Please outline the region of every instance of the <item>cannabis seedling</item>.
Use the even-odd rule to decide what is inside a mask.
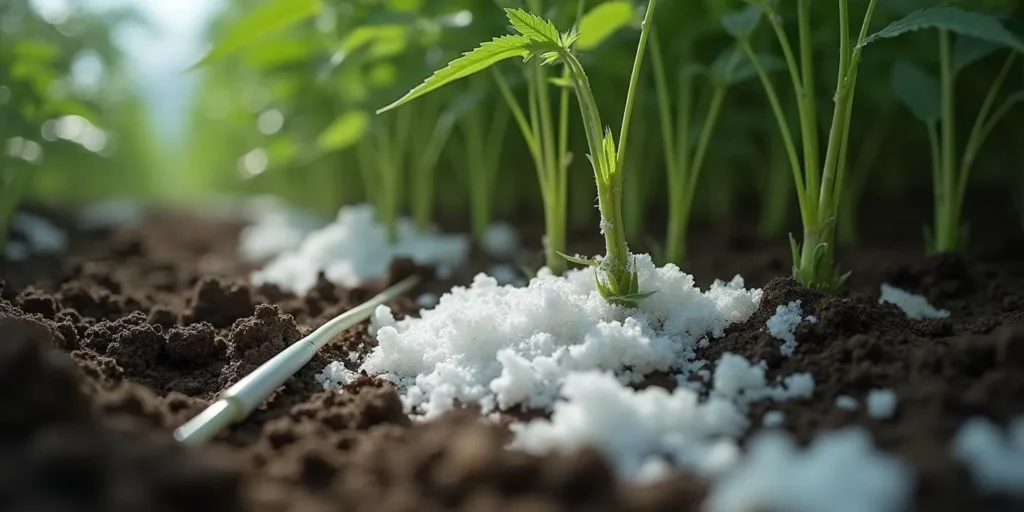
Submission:
[[[1024,52],[1024,42],[1003,26],[999,19],[993,16],[946,6],[941,6],[916,12],[885,28],[878,37],[891,37],[917,28],[938,27],[939,79],[911,63],[901,62],[894,67],[892,79],[897,96],[927,128],[933,166],[934,224],[933,231],[925,230],[927,249],[931,252],[958,252],[966,247],[966,230],[961,219],[967,180],[979,151],[992,130],[1009,112],[1015,104],[1024,101],[1024,90],[1009,94],[997,105],[997,99],[1018,56],[1017,52]],[[961,160],[957,161],[957,142],[954,93],[956,80],[965,67],[1001,49],[1010,48],[1010,52],[984,98],[967,140]],[[959,35],[954,43],[952,33]]]
[[[776,12],[773,0],[750,0],[752,5],[738,14],[728,16],[724,21],[725,29],[737,39],[739,46],[753,64],[765,90],[780,130],[794,178],[803,227],[803,243],[790,236],[795,279],[811,288],[833,290],[841,286],[849,274],[839,274],[834,263],[835,222],[845,179],[847,145],[854,95],[861,55],[877,0],[870,0],[862,22],[860,33],[855,45],[851,45],[849,1],[839,0],[839,21],[840,35],[839,66],[833,113],[824,162],[819,168],[819,141],[813,58],[813,42],[810,26],[810,0],[797,0],[799,44],[799,56],[794,52],[780,14]],[[763,16],[767,18],[779,41],[791,80],[798,111],[803,153],[801,158],[777,93],[764,66],[751,46],[751,35]]]
[[[658,111],[663,141],[664,156],[667,170],[669,216],[664,258],[668,261],[683,264],[687,256],[686,238],[699,176],[704,163],[728,92],[733,85],[756,76],[754,70],[739,51],[731,48],[722,53],[708,70],[688,62],[692,41],[688,41],[683,53],[684,65],[681,70],[677,86],[678,93],[674,110],[665,61],[660,44],[655,37],[652,41],[652,64],[659,107]],[[699,134],[694,138],[690,132],[695,123],[694,104],[695,77],[702,74],[707,76],[710,96],[705,112],[699,123]],[[775,62],[765,55],[761,62],[769,71],[774,67]]]
[[[579,34],[574,30],[561,34],[550,21],[520,9],[505,9],[507,18],[518,34],[497,37],[456,59],[398,100],[377,112],[385,112],[509,58],[519,57],[527,61],[538,56],[545,65],[560,63],[564,65],[579,102],[598,189],[598,198],[601,215],[601,229],[606,241],[606,254],[601,259],[566,258],[575,262],[595,267],[598,287],[603,297],[614,303],[630,306],[647,294],[640,294],[638,279],[625,238],[621,209],[623,177],[621,171],[628,139],[629,123],[636,95],[636,89],[656,1],[650,1],[644,21],[639,46],[633,68],[618,148],[612,132],[603,125],[585,72],[572,47]]]

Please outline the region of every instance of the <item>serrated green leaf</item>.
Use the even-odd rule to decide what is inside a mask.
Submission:
[[[318,147],[324,151],[335,151],[347,148],[358,142],[364,136],[369,124],[369,116],[366,112],[359,110],[345,113],[338,118],[321,133],[317,140]]]
[[[730,13],[722,18],[722,24],[726,31],[736,39],[745,39],[749,37],[757,27],[764,14],[762,8],[756,5],[752,4],[741,10]]]
[[[999,50],[1001,46],[992,42],[968,36],[959,36],[954,40],[953,53],[953,61],[955,70],[958,72],[967,66],[990,55]]]
[[[318,14],[322,8],[322,0],[272,0],[257,8],[230,29],[225,37],[221,39],[203,59],[191,68],[194,69],[223,58],[264,37],[282,31]]]
[[[1024,42],[1007,29],[998,18],[990,15],[967,11],[952,6],[938,6],[916,11],[897,21],[865,39],[861,46],[869,44],[880,39],[896,37],[909,32],[930,28],[944,29],[960,35],[973,37],[999,45],[1009,47],[1024,53]]]
[[[410,91],[400,99],[385,107],[376,111],[378,115],[458,80],[484,70],[501,61],[515,57],[527,58],[534,52],[531,48],[533,41],[524,35],[509,35],[496,38],[482,44],[474,50],[464,53],[462,57],[452,61],[444,68],[436,72],[421,84]]]
[[[900,61],[894,66],[892,74],[892,86],[896,95],[907,107],[917,119],[929,124],[938,122],[941,117],[941,105],[939,84],[935,77],[910,62]]]
[[[559,33],[556,27],[549,21],[539,16],[526,11],[522,9],[505,9],[507,18],[517,32],[533,41],[555,45],[559,44]]]
[[[633,5],[628,1],[611,1],[598,4],[583,16],[580,22],[579,29],[580,34],[576,42],[576,48],[580,50],[588,50],[598,46],[617,31],[631,24],[634,18]]]

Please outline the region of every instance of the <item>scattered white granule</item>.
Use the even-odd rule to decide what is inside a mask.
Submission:
[[[776,430],[766,431],[758,435],[751,441],[749,451],[736,468],[714,481],[704,509],[708,512],[749,512],[759,510],[795,512],[899,512],[909,505],[913,490],[913,476],[909,468],[899,460],[876,451],[868,433],[860,427],[851,427],[840,431],[821,434],[805,450],[801,450],[788,434]]]
[[[1024,496],[1024,414],[1012,420],[1005,433],[989,419],[978,416],[970,418],[962,424],[953,441],[953,450],[955,457],[966,465],[976,486],[985,493]]]
[[[784,342],[781,347],[781,352],[783,356],[788,357],[792,356],[797,345],[795,337],[795,332],[797,327],[801,321],[805,320],[811,323],[818,323],[818,318],[812,315],[805,318],[802,317],[801,303],[800,299],[784,305],[778,306],[774,315],[767,321],[766,326],[770,335]]]
[[[315,380],[322,385],[324,389],[339,389],[343,386],[355,380],[359,377],[358,373],[347,369],[341,362],[332,362],[325,367],[323,371],[315,376]]]
[[[418,306],[422,308],[428,309],[433,307],[437,305],[439,300],[438,296],[432,293],[423,293],[417,297],[416,301]]]
[[[417,264],[434,268],[440,280],[449,277],[468,257],[469,241],[464,235],[442,235],[435,230],[418,230],[410,219],[402,218],[397,221],[397,239],[393,244],[390,240],[387,227],[378,221],[373,207],[369,205],[343,206],[334,222],[305,236],[297,247],[281,253],[262,269],[252,274],[251,279],[255,285],[272,283],[287,291],[301,295],[313,288],[321,271],[331,283],[352,287],[385,277],[393,261],[400,258],[410,259]]]
[[[762,418],[762,425],[767,428],[771,428],[778,427],[783,425],[785,420],[785,414],[781,411],[773,410],[765,413]]]
[[[511,258],[519,247],[519,235],[517,229],[510,224],[503,222],[495,222],[488,226],[484,232],[481,241],[481,245],[485,252],[493,258],[502,259]]]
[[[348,354],[347,358],[348,358],[349,362],[353,363],[357,362],[360,356],[359,352],[353,351]]]
[[[729,325],[746,320],[757,308],[762,291],[744,289],[742,279],[715,283],[706,292],[694,287],[693,278],[672,265],[656,268],[647,255],[636,256],[640,290],[658,290],[640,302],[635,310],[610,304],[597,292],[593,268],[570,270],[560,277],[543,268],[525,287],[500,286],[494,278],[480,273],[469,287],[456,287],[442,297],[436,307],[377,330],[377,344],[360,369],[396,383],[410,414],[432,417],[453,408],[456,403],[480,405],[483,414],[516,407],[545,408],[553,406],[565,377],[573,372],[595,370],[618,372],[628,382],[638,382],[654,371],[689,373],[699,370],[706,363],[695,360],[695,347],[700,339],[721,337]]]
[[[276,196],[262,195],[247,199],[241,206],[243,216],[251,223],[240,232],[239,253],[245,261],[260,263],[266,262],[288,251],[299,247],[305,237],[326,224],[324,220],[313,214],[289,205]]]
[[[744,408],[751,403],[765,399],[780,401],[798,398],[808,398],[814,393],[814,377],[808,373],[800,373],[787,376],[781,385],[769,386],[765,377],[766,365],[763,361],[753,366],[745,357],[725,352],[718,361],[713,380],[713,393],[728,398]]]
[[[376,307],[371,317],[368,331],[371,336],[376,334],[382,327],[391,326],[395,325],[396,322],[392,311],[389,306],[381,304]]]
[[[858,402],[854,397],[847,395],[841,395],[836,397],[835,404],[837,408],[849,411],[853,411],[857,410],[858,406]]]
[[[870,391],[866,399],[866,405],[868,414],[873,418],[881,420],[891,418],[895,412],[897,405],[897,397],[895,392],[890,389],[875,389]]]
[[[924,296],[912,294],[888,284],[881,284],[881,297],[878,303],[891,303],[899,307],[910,319],[932,319],[949,317],[950,312],[946,310],[937,309],[930,304]]]
[[[516,436],[512,447],[538,453],[553,451],[571,451],[586,447],[595,447],[612,461],[624,478],[651,480],[651,459],[662,459],[704,474],[714,473],[731,465],[739,454],[735,440],[748,426],[748,419],[736,406],[722,398],[712,397],[702,403],[695,391],[683,388],[670,392],[657,386],[638,391],[624,386],[612,375],[595,372],[585,372],[568,375],[562,390],[564,399],[555,403],[551,417],[511,426]],[[733,446],[723,458],[720,442]]]

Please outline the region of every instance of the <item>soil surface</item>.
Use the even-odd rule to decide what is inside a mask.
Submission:
[[[101,233],[73,233],[70,255],[0,268],[6,286],[0,292],[0,499],[1,510],[203,511],[355,510],[398,511],[698,510],[706,491],[701,481],[683,474],[642,489],[617,482],[609,466],[594,452],[539,457],[503,450],[508,434],[498,427],[481,425],[468,413],[453,413],[428,424],[414,424],[404,413],[399,397],[390,384],[365,376],[341,393],[323,390],[313,379],[329,361],[362,357],[374,344],[363,325],[337,338],[245,422],[200,450],[173,445],[170,432],[209,404],[219,392],[305,334],[377,291],[374,287],[347,290],[323,280],[307,297],[295,297],[272,286],[252,287],[245,280],[251,268],[236,257],[237,223],[205,221],[182,213],[162,213],[136,227]],[[749,228],[695,228],[690,269],[700,284],[741,273],[749,286],[765,286],[764,299],[753,317],[710,345],[703,356],[712,360],[725,350],[767,363],[771,374],[811,371],[817,386],[811,399],[757,406],[756,416],[770,409],[785,412],[785,426],[805,443],[822,431],[850,424],[866,425],[880,446],[904,458],[918,469],[918,511],[1023,510],[1024,502],[981,496],[950,454],[950,438],[966,418],[980,413],[1002,424],[1024,412],[1024,239],[1009,232],[990,236],[982,249],[968,257],[923,257],[916,239],[878,249],[844,250],[840,261],[855,273],[846,291],[834,296],[810,292],[788,279],[788,244],[760,241]],[[800,325],[795,356],[785,359],[763,327],[778,306],[797,299],[820,322]],[[879,284],[889,283],[926,296],[934,305],[952,311],[950,320],[911,321],[895,306],[878,304]],[[835,398],[845,393],[861,401],[872,388],[893,388],[899,398],[896,415],[885,421],[835,407]],[[448,281],[429,283],[425,289],[440,293],[492,264],[477,254],[472,265]],[[399,315],[417,312],[413,295],[391,305]]]

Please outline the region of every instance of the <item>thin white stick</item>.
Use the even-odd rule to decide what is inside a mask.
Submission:
[[[419,276],[410,276],[356,307],[334,318],[304,338],[294,343],[222,393],[216,402],[174,431],[174,437],[179,443],[187,445],[198,445],[206,442],[231,425],[242,421],[272,393],[314,357],[316,352],[337,335],[369,318],[377,306],[389,302],[412,289],[419,281]]]

